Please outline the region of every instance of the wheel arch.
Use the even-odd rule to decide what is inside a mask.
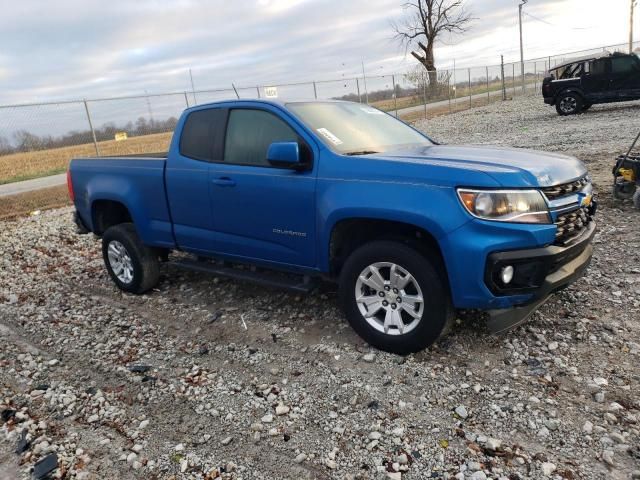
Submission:
[[[332,227],[328,247],[328,270],[331,277],[336,278],[339,274],[344,263],[351,253],[361,246],[372,241],[383,240],[397,241],[408,245],[417,250],[433,262],[447,289],[450,289],[449,277],[442,249],[435,235],[430,231],[421,226],[410,223],[382,218],[360,217],[339,219]]]
[[[134,223],[133,218],[129,209],[122,201],[110,199],[94,199],[91,204],[91,218],[93,231],[96,235],[101,236],[109,228],[115,225],[126,223]]]
[[[579,95],[584,101],[586,98],[584,91],[581,88],[577,87],[567,87],[562,89],[560,89],[557,94],[556,92],[555,98],[555,102],[557,102],[561,96],[569,93],[573,93]]]

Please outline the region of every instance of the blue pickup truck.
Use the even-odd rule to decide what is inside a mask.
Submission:
[[[157,285],[161,263],[169,261],[182,268],[236,278],[299,291],[310,291],[319,279],[338,283],[339,301],[351,326],[372,346],[400,354],[418,351],[435,342],[452,323],[454,309],[479,309],[488,312],[488,327],[498,332],[523,322],[548,296],[581,276],[591,260],[595,205],[587,169],[577,158],[518,149],[441,145],[394,117],[364,104],[333,101],[291,102],[236,100],[192,107],[181,115],[167,155],[73,159],[68,170],[68,187],[76,208],[75,221],[80,233],[92,232],[102,238],[102,250],[107,271],[120,290],[141,294]]]

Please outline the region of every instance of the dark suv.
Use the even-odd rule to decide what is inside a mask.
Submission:
[[[576,59],[552,68],[543,82],[542,91],[545,103],[551,105],[555,105],[559,115],[571,115],[585,111],[594,104],[635,100],[640,99],[640,59],[637,54],[611,53],[603,53],[598,55]]]

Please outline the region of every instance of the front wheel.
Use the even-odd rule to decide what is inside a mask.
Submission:
[[[120,289],[132,293],[140,294],[152,289],[159,281],[159,259],[152,249],[144,245],[138,235],[132,222],[109,227],[102,237],[102,249],[105,265],[110,276]]]
[[[583,100],[581,96],[575,93],[562,93],[556,101],[556,109],[558,114],[562,116],[572,115],[578,113],[582,110],[583,106]]]
[[[360,247],[348,258],[341,272],[339,290],[340,300],[351,327],[369,344],[382,350],[398,354],[407,354],[419,351],[433,344],[453,321],[453,311],[445,283],[430,260],[417,251],[402,243],[386,241],[376,241]]]

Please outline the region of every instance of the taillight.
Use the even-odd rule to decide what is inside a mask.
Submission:
[[[72,180],[70,168],[67,171],[67,184],[69,196],[72,202],[76,201],[75,200],[75,195],[74,193]]]

